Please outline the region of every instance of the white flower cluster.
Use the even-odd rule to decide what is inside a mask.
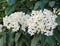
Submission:
[[[16,12],[8,16],[5,16],[3,19],[3,25],[7,27],[8,29],[13,28],[12,31],[14,32],[18,30],[19,30],[20,26],[19,24],[23,25],[22,26],[22,30],[26,31],[25,30],[26,25],[27,27],[27,20],[29,17],[29,15],[25,15],[25,13],[21,12]]]
[[[52,14],[54,13],[49,10],[45,9],[44,9],[43,13],[42,10],[36,11],[32,11],[31,16],[28,20],[27,24],[28,22],[28,33],[32,35],[35,35],[33,34],[41,32],[42,34],[45,33],[43,34],[49,36],[53,35],[53,29],[58,25],[55,21],[55,19],[58,17],[54,14]]]
[[[8,29],[13,28],[12,31],[14,31],[14,32],[18,30],[19,30],[20,26],[19,24],[21,24],[23,32],[24,30],[25,32],[25,28],[28,27],[28,33],[32,35],[36,34],[34,33],[39,33],[40,32],[45,35],[49,36],[53,35],[53,29],[58,25],[55,21],[55,20],[57,17],[54,13],[49,10],[45,9],[44,9],[43,13],[42,10],[36,11],[32,11],[31,16],[22,12],[16,12],[12,14],[9,16],[5,16],[3,19],[3,25],[7,27]]]

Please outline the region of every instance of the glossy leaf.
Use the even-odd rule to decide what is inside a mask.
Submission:
[[[40,4],[40,8],[43,10],[45,6],[45,3],[41,1]]]
[[[15,4],[16,0],[7,0],[8,5],[12,5]]]
[[[35,3],[34,10],[36,10],[40,5],[40,1],[39,1]]]
[[[51,1],[50,3],[49,1],[49,6],[52,7],[55,5],[55,1]]]
[[[42,36],[36,35],[35,35],[31,42],[31,46],[36,46],[41,38],[40,37]]]
[[[14,6],[10,6],[6,8],[5,13],[7,15],[12,14],[10,13],[14,12],[16,7]]]

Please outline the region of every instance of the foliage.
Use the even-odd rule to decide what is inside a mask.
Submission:
[[[30,36],[30,35],[26,33],[27,34],[20,32],[11,32],[11,29],[10,31],[6,31],[9,29],[5,29],[7,30],[0,33],[0,46],[40,46],[41,45],[42,46],[60,46],[59,43],[60,45],[60,16],[58,15],[57,14],[58,18],[56,20],[58,23],[59,24],[56,28],[54,32],[54,35],[50,37],[44,36],[46,35],[41,35],[40,33],[35,35],[36,36]],[[29,14],[29,12],[30,14],[32,10],[37,10],[42,9],[43,10],[45,8],[52,10],[53,8],[57,8],[57,12],[60,12],[59,8],[60,10],[60,1],[58,0],[0,0],[0,24],[3,24],[2,18],[7,15],[9,15],[14,12],[21,11],[22,11]],[[57,43],[58,43],[58,44],[57,45]],[[39,44],[39,45],[38,45],[38,44]]]

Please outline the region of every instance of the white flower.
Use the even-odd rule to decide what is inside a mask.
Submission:
[[[28,14],[24,15],[26,14],[22,12],[17,12],[13,13],[11,15],[7,16],[6,15],[3,19],[3,25],[7,27],[8,29],[13,28],[12,31],[14,31],[14,32],[18,30],[19,30],[20,26],[21,23],[22,27],[22,31],[23,29],[25,32],[25,28],[27,27],[27,20],[29,17],[29,15]]]
[[[50,36],[53,35],[53,29],[58,25],[55,21],[55,20],[57,17],[54,13],[49,10],[45,9],[44,9],[43,13],[42,10],[36,11],[33,10],[31,14],[31,16],[29,16],[29,15],[22,12],[16,12],[14,13],[9,16],[5,16],[3,19],[3,25],[7,27],[8,29],[13,28],[12,31],[14,32],[19,30],[19,28],[23,28],[22,29],[24,32],[25,30],[25,28],[28,27],[28,33],[32,35],[36,34],[35,33],[39,34],[37,33],[41,32],[41,34],[46,33],[44,35]],[[21,27],[19,26],[21,25]]]
[[[28,33],[32,35],[35,35],[33,34],[41,32],[43,34],[44,32],[46,36],[47,35],[48,36],[53,34],[53,29],[58,25],[55,21],[55,20],[57,17],[54,13],[49,10],[45,9],[44,9],[43,13],[42,10],[36,11],[32,11],[31,16],[28,20],[27,24],[28,22]]]

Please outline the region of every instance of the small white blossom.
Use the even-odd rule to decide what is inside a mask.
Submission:
[[[53,30],[49,31],[46,31],[45,35],[48,36],[52,36],[53,34]]]
[[[60,12],[57,14],[60,15]]]

